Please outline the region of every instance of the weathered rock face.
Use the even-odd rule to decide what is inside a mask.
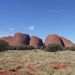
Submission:
[[[3,40],[7,42],[7,44],[8,42],[10,46],[21,46],[30,45],[34,47],[40,46],[44,45],[43,44],[42,38],[41,40],[40,38],[36,36],[32,36],[30,39],[30,36],[28,34],[18,33],[17,33],[13,36],[4,37],[0,38],[0,40]],[[58,44],[62,46],[69,47],[73,46],[74,44],[69,40],[63,37],[61,37],[55,34],[50,34],[52,35],[48,35],[45,40],[45,45],[47,46],[49,44]]]
[[[9,45],[14,46],[20,46],[29,45],[30,40],[30,36],[27,34],[19,33],[17,33],[13,36],[6,37],[0,38],[0,39],[5,41],[9,43]]]
[[[0,38],[0,40],[4,40],[5,41],[10,45],[12,45],[13,37],[11,36],[6,37]]]
[[[30,46],[37,47],[38,46],[42,46],[43,44],[42,38],[41,40],[40,38],[36,36],[32,36],[30,39]]]
[[[18,33],[17,33],[13,36],[13,40],[12,45],[15,46],[20,46],[29,45],[30,37],[28,34]]]
[[[70,47],[74,45],[71,41],[63,37],[60,37],[63,42],[65,47]]]
[[[48,35],[46,38],[45,43],[46,47],[48,44],[58,44],[62,46],[63,46],[63,44],[59,36],[55,34],[50,34],[52,35]]]
[[[47,36],[45,41],[45,45],[52,44],[58,44],[66,47],[70,47],[74,45],[71,41],[63,37],[61,37],[55,34],[52,34]]]

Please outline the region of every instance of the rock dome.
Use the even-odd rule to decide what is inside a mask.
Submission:
[[[50,34],[52,35],[48,35],[45,40],[45,45],[47,46],[49,44],[58,44],[62,46],[63,46],[63,44],[60,38],[57,34]]]
[[[61,39],[63,42],[65,47],[70,47],[74,45],[71,41],[63,37],[61,37]]]
[[[37,47],[38,46],[42,46],[43,44],[42,38],[41,40],[39,37],[35,36],[31,36],[30,41],[30,46]]]
[[[30,40],[30,36],[27,34],[20,33],[16,33],[13,37],[13,40],[12,45],[16,46],[20,46],[29,45]]]

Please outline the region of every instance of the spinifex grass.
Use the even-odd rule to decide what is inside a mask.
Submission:
[[[13,50],[12,51],[0,52],[0,74],[1,72],[5,73],[5,72],[10,74],[8,75],[75,75],[75,54],[74,50],[73,52],[71,51],[67,51],[51,52],[46,52],[41,50],[37,50],[37,51],[34,50],[30,51],[32,50],[21,51],[15,50],[17,51]],[[7,70],[4,70],[5,69]]]

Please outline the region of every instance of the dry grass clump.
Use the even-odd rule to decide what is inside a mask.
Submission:
[[[0,75],[7,75],[8,72],[9,74],[10,75],[75,75],[75,52],[73,51],[66,51],[68,50],[64,51],[51,52],[47,52],[40,50],[29,50],[21,51],[15,50],[17,51],[13,50],[7,50],[9,51],[1,52],[0,53]],[[2,74],[5,73],[7,74]]]

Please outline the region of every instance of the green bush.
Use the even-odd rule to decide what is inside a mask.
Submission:
[[[9,49],[12,50],[31,50],[35,48],[31,46],[30,46],[10,46]]]
[[[45,50],[51,52],[62,51],[63,50],[63,46],[56,44],[50,44],[46,46]]]
[[[0,40],[0,51],[3,51],[8,50],[9,46],[9,45],[6,41],[2,40]]]

